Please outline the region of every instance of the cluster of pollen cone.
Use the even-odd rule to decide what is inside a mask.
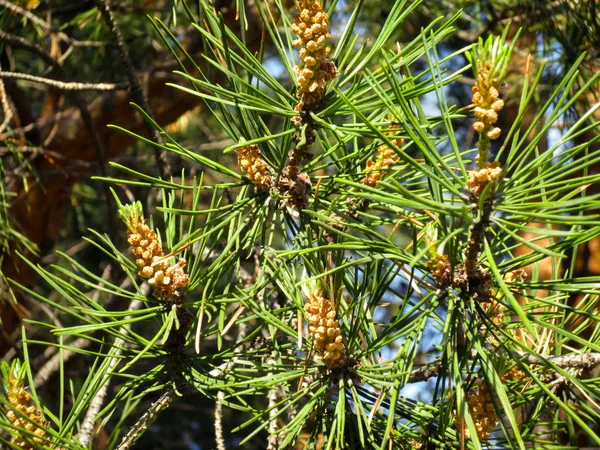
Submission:
[[[336,77],[338,73],[336,67],[328,57],[330,53],[330,48],[325,46],[326,41],[330,38],[328,23],[328,17],[319,1],[313,0],[299,0],[297,6],[299,14],[295,19],[292,30],[298,37],[292,44],[299,49],[299,57],[302,62],[301,66],[296,66],[296,72],[298,76],[298,96],[300,100],[296,108],[299,112],[306,105],[314,104],[322,98],[326,83]]]
[[[238,165],[251,182],[260,190],[269,189],[273,183],[268,164],[262,159],[260,149],[255,145],[250,145],[239,148],[235,151],[238,153]]]
[[[499,99],[499,92],[497,88],[489,78],[489,74],[491,69],[491,65],[489,62],[478,67],[476,85],[472,87],[472,91],[473,95],[472,100],[475,106],[474,113],[477,120],[473,125],[474,130],[478,133],[486,132],[485,136],[491,140],[497,139],[501,133],[501,129],[494,126],[498,119],[498,113],[504,106],[503,100]]]
[[[164,254],[157,235],[145,222],[144,218],[132,208],[126,219],[128,227],[127,233],[129,242],[139,270],[139,275],[148,280],[148,283],[154,287],[154,297],[169,301],[177,301],[180,296],[180,290],[187,285],[189,278],[184,270],[186,263],[182,258],[174,265],[170,265],[167,258],[164,258]]]
[[[375,160],[368,160],[366,164],[365,170],[366,176],[361,180],[361,184],[372,187],[375,187],[382,177],[387,174],[389,168],[398,163],[399,158],[395,151],[386,144],[383,144],[378,147],[378,153]],[[404,141],[402,138],[396,138],[391,140],[397,147],[401,147]],[[394,132],[386,132],[386,136],[392,136]]]
[[[329,368],[338,368],[343,366],[346,358],[346,353],[344,344],[336,314],[332,307],[331,301],[325,297],[323,291],[319,289],[314,289],[306,294],[307,299],[305,307],[306,319],[309,325],[309,331],[313,340],[313,349],[316,361],[322,361]]]
[[[33,449],[39,446],[35,444],[42,444],[41,436],[45,436],[45,431],[40,427],[48,427],[49,422],[43,418],[40,411],[32,404],[30,396],[25,389],[22,382],[14,378],[9,378],[7,384],[7,392],[6,397],[12,408],[6,407],[6,415],[9,421],[16,427],[26,430],[29,434],[22,433],[22,435],[13,437],[11,443],[15,446],[24,449]],[[17,410],[22,415],[19,415],[13,410]]]
[[[477,434],[480,439],[486,439],[496,427],[499,423],[499,421],[494,405],[491,393],[488,387],[487,383],[483,382],[472,392],[467,396],[467,402],[474,424]],[[526,375],[521,370],[515,367],[504,374],[501,378],[502,382],[505,383],[511,380],[517,380],[522,378]]]
[[[476,81],[476,85],[472,87],[472,102],[475,107],[474,110],[476,121],[473,125],[474,130],[480,135],[480,139],[489,141],[497,139],[501,133],[501,129],[494,126],[498,119],[498,113],[504,106],[504,102],[500,99],[497,85],[498,79],[490,79],[491,63],[478,64]],[[469,172],[469,178],[467,188],[471,193],[477,197],[481,195],[486,186],[491,182],[496,182],[501,176],[503,171],[498,162],[490,164],[486,162],[480,164],[478,170]]]

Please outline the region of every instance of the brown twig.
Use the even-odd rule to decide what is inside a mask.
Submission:
[[[440,366],[440,362],[441,361],[437,360],[430,364],[425,365],[413,370],[410,375],[407,383],[414,383],[419,382],[426,381],[431,378],[436,377],[439,373]]]
[[[531,365],[545,365],[546,361],[562,368],[580,368],[590,370],[600,365],[600,353],[596,352],[578,353],[573,353],[565,355],[557,356],[535,355],[528,353],[516,351],[511,351],[510,354],[514,359],[517,359],[526,364]],[[425,381],[431,378],[438,376],[440,368],[440,360],[424,365],[413,370],[408,378],[407,383],[413,383]]]
[[[56,59],[51,56],[43,47],[28,40],[20,36],[14,35],[6,32],[0,29],[0,41],[1,41],[14,47],[22,48],[40,56],[47,64],[53,67],[60,67]]]
[[[26,75],[30,81],[38,81],[60,90],[72,91],[71,93],[80,112],[83,121],[92,139],[93,144],[96,151],[96,158],[98,162],[101,175],[107,177],[106,164],[106,150],[90,113],[86,102],[79,94],[78,90],[109,90],[126,89],[127,85],[123,83],[119,84],[97,83],[93,84],[83,83],[71,83],[39,77],[33,80],[31,75]],[[42,47],[18,36],[15,36],[0,30],[0,40],[25,49],[40,56],[46,63],[53,67],[60,78],[64,80],[68,78],[62,64]],[[113,200],[109,190],[108,186],[104,186],[104,193],[109,211],[113,209]],[[108,223],[109,227],[109,233],[114,239],[115,227],[114,218],[111,216]]]

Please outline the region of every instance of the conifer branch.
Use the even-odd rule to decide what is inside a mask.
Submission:
[[[3,122],[0,125],[0,133],[4,131],[8,126],[13,117],[13,113],[12,108],[8,99],[4,83],[0,75],[0,105],[2,109],[4,116]],[[0,74],[2,68],[0,64]]]
[[[223,405],[222,403],[225,397],[225,393],[223,391],[219,391],[217,395],[217,400],[216,402],[214,415],[215,417],[214,425],[215,433],[215,438],[216,446],[217,450],[226,450],[226,448],[223,433],[222,417]]]

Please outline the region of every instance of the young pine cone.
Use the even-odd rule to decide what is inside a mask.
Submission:
[[[330,300],[324,297],[323,291],[319,289],[314,289],[307,293],[307,302],[305,306],[306,319],[309,324],[309,330],[313,339],[313,349],[316,361],[323,361],[328,368],[338,368],[344,365],[346,354],[345,348],[338,321],[336,318],[336,313],[332,308]]]

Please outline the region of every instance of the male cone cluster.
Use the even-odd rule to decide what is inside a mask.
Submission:
[[[488,61],[477,65],[476,85],[472,87],[472,102],[475,107],[474,114],[477,120],[473,125],[474,130],[480,135],[478,170],[470,171],[467,186],[468,191],[477,198],[481,195],[486,186],[491,182],[495,183],[502,175],[502,169],[497,161],[491,164],[487,162],[488,155],[489,141],[497,139],[501,133],[501,129],[494,126],[498,119],[498,113],[504,106],[503,100],[499,99],[499,93],[498,88],[499,80],[490,76],[492,69],[492,63]]]
[[[372,187],[375,187],[382,177],[387,174],[388,168],[398,163],[399,158],[395,151],[386,144],[383,144],[378,147],[378,153],[376,159],[367,161],[365,170],[366,176],[361,180],[361,184]],[[392,140],[397,147],[401,147],[404,141],[402,138],[397,138]],[[390,136],[392,133],[387,132],[386,135]]]
[[[440,285],[444,285],[449,284],[452,280],[452,273],[450,264],[446,255],[436,254],[427,263],[432,275],[436,282]]]
[[[35,436],[24,434],[12,438],[11,443],[16,446],[28,450],[37,448],[37,444],[42,444],[43,440],[39,437],[45,435],[45,431],[41,427],[48,427],[49,422],[43,418],[41,412],[32,404],[30,395],[26,391],[23,385],[23,382],[14,378],[7,379],[7,392],[6,396],[9,403],[25,417],[17,415],[13,409],[6,408],[6,415],[9,421],[16,427],[24,429]]]
[[[159,243],[157,234],[146,224],[144,219],[133,206],[127,216],[128,236],[128,242],[132,248],[132,253],[136,259],[136,264],[139,269],[138,275],[148,280],[148,283],[154,287],[153,295],[157,298],[173,302],[180,298],[179,290],[187,285],[189,278],[184,271],[186,263],[182,258],[172,267],[164,257],[163,250]]]
[[[238,165],[251,182],[260,190],[269,189],[272,185],[272,178],[270,173],[268,164],[262,159],[260,151],[256,145],[249,145],[235,150],[238,154]]]
[[[330,37],[327,14],[323,11],[323,7],[318,0],[299,0],[297,4],[299,15],[295,18],[295,22],[292,26],[292,30],[299,38],[293,41],[293,46],[299,48],[299,57],[302,62],[301,66],[296,66],[295,70],[298,76],[298,96],[300,101],[295,109],[299,112],[305,107],[317,102],[322,98],[326,83],[336,77],[338,72],[334,64],[328,57],[331,51],[329,47],[325,47],[325,43]]]
[[[491,395],[487,383],[483,382],[477,387],[475,392],[470,393],[467,398],[467,402],[475,427],[477,434],[480,439],[486,439],[496,427],[499,423],[498,417],[496,413]],[[519,369],[515,367],[501,377],[503,384],[507,381],[521,379],[526,375]]]
[[[474,130],[478,133],[484,133],[487,138],[491,140],[497,139],[500,135],[501,129],[493,126],[498,120],[498,112],[503,108],[504,104],[503,100],[499,99],[499,93],[497,87],[493,85],[494,80],[489,80],[489,75],[491,68],[491,63],[487,62],[486,64],[478,65],[477,74],[476,85],[472,87],[472,101],[475,106],[474,113],[477,120],[473,126]]]
[[[490,164],[488,162],[485,168],[472,171],[469,171],[469,179],[467,182],[467,190],[476,197],[480,197],[488,183],[495,182],[502,176],[502,169],[497,161]]]
[[[307,293],[307,302],[305,306],[306,319],[309,324],[309,331],[313,339],[313,349],[315,353],[315,359],[319,361],[323,361],[328,368],[338,368],[344,365],[346,353],[338,321],[336,318],[336,313],[332,308],[330,300],[326,298],[321,289],[314,289]]]

